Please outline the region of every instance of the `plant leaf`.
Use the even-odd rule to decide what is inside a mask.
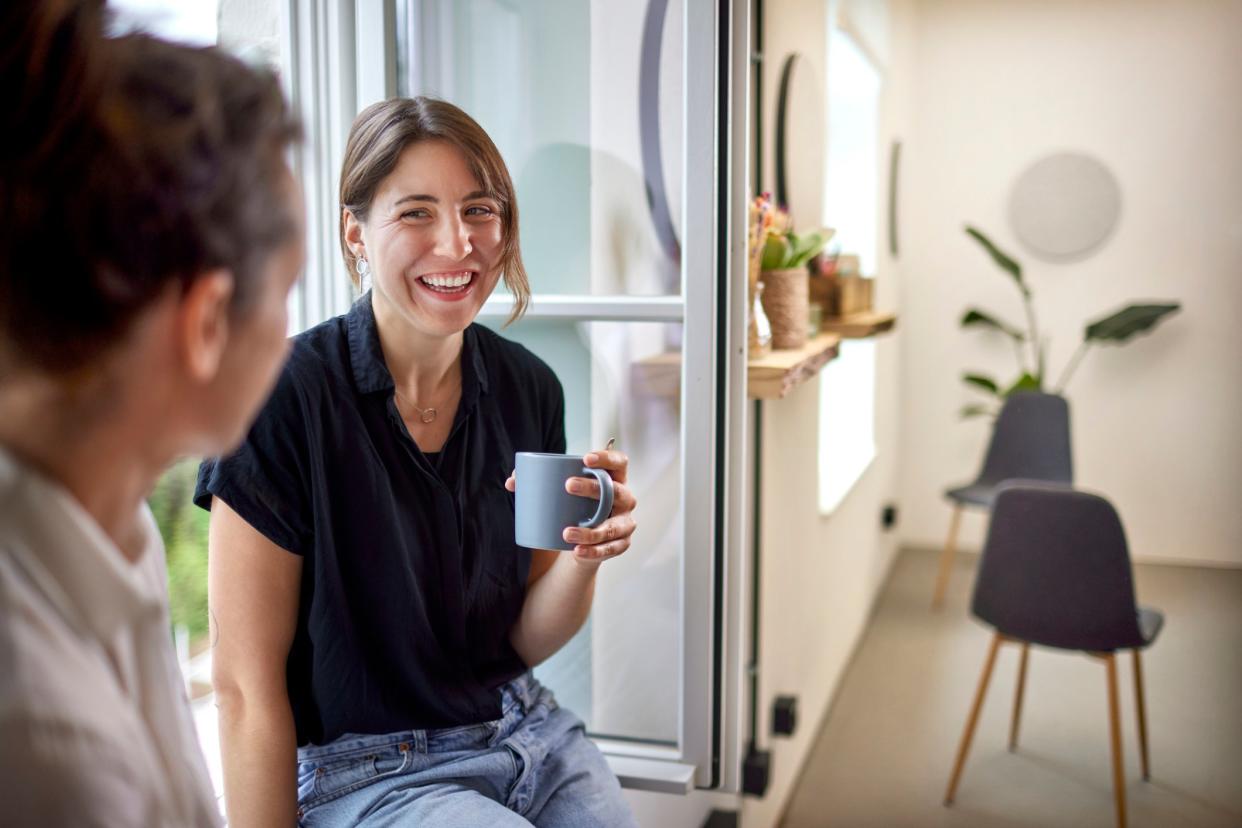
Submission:
[[[981,404],[969,404],[961,408],[959,413],[960,419],[968,419],[981,416],[994,416],[994,411],[988,406]]]
[[[984,234],[974,227],[967,225],[965,229],[966,233],[976,240],[990,255],[996,264],[1010,274],[1024,294],[1028,293],[1027,287],[1023,280],[1021,266],[1011,257],[996,247],[992,241]]]
[[[1001,392],[1000,388],[994,379],[984,375],[967,373],[962,376],[963,382],[980,390],[999,396]]]
[[[775,270],[785,268],[790,248],[789,244],[785,236],[777,234],[770,234],[765,241],[760,267],[764,270]]]
[[[1029,373],[1024,373],[1009,388],[1004,391],[1003,396],[1007,397],[1017,392],[1024,391],[1042,391],[1042,383],[1040,378]]]
[[[787,267],[802,267],[823,249],[829,237],[820,231],[814,231],[800,236],[791,234],[792,251],[791,251]]]
[[[1132,304],[1102,319],[1089,323],[1085,328],[1084,341],[1103,341],[1123,343],[1132,337],[1152,328],[1166,316],[1180,310],[1180,303],[1162,303],[1158,304]]]
[[[987,313],[976,308],[969,308],[962,317],[960,321],[960,327],[981,326],[991,328],[1003,333],[1018,342],[1026,341],[1025,333],[1013,326],[998,319]]]

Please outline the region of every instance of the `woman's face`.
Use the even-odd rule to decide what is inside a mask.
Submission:
[[[364,255],[370,266],[378,315],[396,314],[421,335],[440,338],[460,332],[470,325],[499,280],[503,233],[499,202],[480,188],[461,151],[445,141],[434,140],[415,143],[403,151],[393,172],[378,186],[366,223],[358,224],[349,213],[346,217],[346,238],[356,254]]]

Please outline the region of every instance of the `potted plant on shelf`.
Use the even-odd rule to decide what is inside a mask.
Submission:
[[[765,228],[760,259],[759,296],[763,310],[771,325],[773,347],[777,349],[792,349],[802,347],[807,341],[809,276],[807,264],[821,252],[832,235],[832,230],[822,229],[800,235],[793,231],[787,211],[778,208],[772,214],[772,219]]]
[[[967,308],[959,322],[962,328],[980,328],[999,332],[1011,341],[1018,362],[1018,376],[1007,383],[981,373],[967,372],[961,377],[969,387],[989,396],[988,402],[967,405],[960,412],[962,417],[995,416],[1001,402],[1011,394],[1021,391],[1046,391],[1061,395],[1074,371],[1089,348],[1096,343],[1122,344],[1139,334],[1151,329],[1167,316],[1179,310],[1178,302],[1156,302],[1132,304],[1086,324],[1081,344],[1061,372],[1055,384],[1047,387],[1046,362],[1047,340],[1040,337],[1030,288],[1017,261],[1001,250],[980,230],[967,225],[965,232],[985,249],[997,265],[1008,274],[1020,292],[1026,319],[1026,328],[1020,328],[976,307]]]

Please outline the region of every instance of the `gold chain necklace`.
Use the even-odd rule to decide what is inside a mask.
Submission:
[[[423,424],[430,424],[436,419],[437,413],[436,408],[432,407],[424,409],[414,404],[399,391],[394,384],[394,392],[398,398],[404,402],[409,407],[418,413],[419,419]]]

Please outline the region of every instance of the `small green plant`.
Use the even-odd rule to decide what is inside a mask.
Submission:
[[[1018,377],[1008,383],[1002,383],[987,375],[970,372],[963,374],[962,379],[968,386],[989,396],[989,402],[966,405],[960,412],[962,417],[994,416],[998,410],[996,404],[1017,391],[1045,391],[1047,340],[1040,338],[1030,287],[1024,278],[1019,263],[1000,249],[980,230],[967,225],[965,232],[985,249],[997,265],[1012,278],[1020,293],[1027,323],[1024,329],[1008,323],[994,315],[974,307],[967,308],[960,321],[961,327],[987,329],[1001,333],[1012,342],[1018,365]],[[1082,341],[1051,389],[1052,393],[1061,394],[1089,347],[1097,343],[1124,343],[1136,335],[1151,329],[1167,316],[1179,310],[1181,304],[1174,302],[1133,304],[1085,325]]]
[[[831,231],[821,230],[799,235],[790,230],[778,231],[769,230],[765,238],[761,262],[762,271],[801,268],[805,267],[809,261],[821,252],[832,236]]]

